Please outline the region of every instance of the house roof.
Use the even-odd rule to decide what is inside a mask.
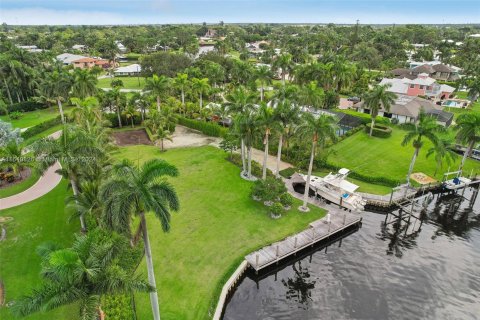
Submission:
[[[424,64],[416,67],[412,69],[412,72],[419,73],[424,73],[431,74],[435,72],[435,71],[432,66],[428,64]]]
[[[411,70],[410,69],[402,68],[397,68],[392,70],[391,69],[391,73],[396,76],[401,76],[409,74]]]
[[[77,60],[71,61],[74,63],[83,63],[96,62],[98,59],[87,57],[83,57],[85,58],[81,58]]]
[[[66,64],[71,64],[73,61],[78,60],[83,58],[87,58],[85,56],[73,54],[67,53],[62,53],[64,54],[57,55],[56,58],[57,60],[62,62]]]
[[[115,73],[129,73],[140,72],[141,70],[141,65],[139,64],[133,64],[126,66],[117,68],[115,71]]]
[[[396,79],[383,78],[379,85],[385,85],[389,84],[390,86],[388,89],[388,91],[396,93],[406,94],[408,90],[408,84],[405,82],[410,80],[406,78],[401,79],[395,78]]]
[[[412,118],[417,118],[419,114],[422,109],[427,113],[432,110],[441,110],[441,107],[436,105],[428,100],[417,97],[402,94],[398,94],[394,104],[390,107],[390,113],[398,115],[405,116]],[[362,101],[354,105],[355,108],[363,107],[363,101]],[[382,111],[386,111],[385,110],[382,105]]]
[[[442,92],[446,92],[451,93],[455,91],[455,88],[451,86],[443,84],[441,85],[440,86],[440,91]]]
[[[446,72],[451,73],[453,70],[449,67],[443,64],[437,64],[433,66],[433,69],[438,72]]]
[[[424,85],[429,86],[436,82],[436,80],[430,77],[422,78],[418,77],[420,78],[418,78],[411,80],[406,78],[401,80],[405,82],[403,83],[409,84]]]
[[[103,60],[96,60],[95,63],[97,65],[105,65],[110,63],[108,62],[110,61],[106,60],[101,59]]]

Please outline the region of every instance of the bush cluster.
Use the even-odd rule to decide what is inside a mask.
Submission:
[[[392,129],[386,126],[376,125],[374,125],[373,129],[372,134],[374,137],[387,138],[391,136],[392,130]],[[365,126],[365,131],[368,135],[370,132],[370,126]]]
[[[30,101],[25,101],[23,102],[16,103],[7,106],[7,109],[9,113],[18,111],[19,112],[27,112],[36,110],[41,109],[46,109],[48,106],[44,104],[36,102]],[[2,115],[5,113],[0,110],[0,115]]]
[[[111,128],[115,128],[119,127],[119,125],[118,118],[116,113],[109,113],[104,115],[105,120],[108,120],[110,124],[109,127]],[[122,114],[121,117],[123,127],[124,126],[130,126],[131,124],[131,118],[127,119],[126,115]],[[134,125],[140,125],[142,121],[141,115],[137,114],[133,116],[134,121]]]
[[[58,117],[48,120],[36,125],[29,128],[21,134],[22,138],[26,140],[32,137],[53,127],[62,123],[59,115]]]
[[[337,110],[340,112],[354,116],[358,118],[362,121],[363,124],[366,124],[371,123],[371,115],[369,114],[359,112],[352,110]],[[385,117],[381,117],[379,116],[377,117],[376,118],[376,122],[380,124],[388,124],[390,121],[390,119]]]
[[[206,122],[198,120],[189,119],[179,116],[178,119],[178,123],[186,127],[197,130],[201,132],[206,135],[216,137],[225,137],[228,132],[227,128],[222,127],[216,123],[212,122]]]

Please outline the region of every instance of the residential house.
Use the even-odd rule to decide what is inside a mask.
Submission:
[[[435,79],[429,77],[427,73],[421,73],[415,78],[395,78],[393,79],[385,78],[381,80],[380,85],[390,84],[388,91],[400,94],[404,94],[410,96],[423,96],[435,102],[438,102],[449,98],[455,90],[455,88],[444,84],[438,84]]]
[[[136,76],[140,75],[141,71],[141,66],[138,64],[133,64],[126,66],[117,68],[114,72],[114,75],[117,76]]]
[[[17,45],[16,47],[27,51],[30,52],[35,53],[39,52],[43,52],[44,50],[39,48],[35,45]]]
[[[68,53],[64,53],[59,55],[58,56],[57,54],[56,59],[61,62],[65,65],[69,65],[73,63],[73,61],[75,61],[80,59],[87,58],[86,56],[79,55]]]
[[[205,35],[204,34],[204,38],[215,38],[217,34],[217,31],[214,29],[208,29]]]
[[[441,107],[428,100],[418,97],[401,94],[397,94],[397,98],[391,107],[389,113],[382,107],[378,115],[381,116],[392,119],[397,119],[399,123],[413,123],[417,121],[419,115],[422,110],[426,113],[436,118],[438,123],[447,127],[453,122],[453,113],[443,111]],[[364,106],[364,101],[356,103],[353,107],[359,112],[370,114],[370,110]]]
[[[120,53],[126,53],[127,49],[120,41],[115,41],[116,44]]]
[[[82,45],[76,44],[77,45],[73,45],[72,48],[74,50],[81,51],[79,52],[84,52],[86,48],[86,45]]]
[[[95,66],[95,62],[99,60],[99,59],[87,57],[73,61],[72,63],[74,67],[75,68],[86,69],[90,69],[94,67]]]
[[[461,69],[457,67],[453,66],[449,66],[444,64],[439,61],[433,61],[419,62],[411,61],[410,64],[410,69],[407,74],[411,75],[416,76],[422,73],[427,73],[429,77],[433,78],[437,80],[452,81],[459,79],[459,73]]]

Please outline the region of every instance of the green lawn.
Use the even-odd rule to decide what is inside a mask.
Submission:
[[[35,135],[25,140],[24,140],[22,144],[25,146],[27,146],[38,140],[46,137],[49,135],[62,129],[62,125],[60,124],[59,124]]]
[[[4,115],[5,116],[0,116],[0,120],[11,123],[15,128],[27,128],[36,125],[40,123],[54,118],[60,115],[57,107],[52,107],[51,108],[32,111],[23,113],[20,119],[15,120],[11,120],[8,116]],[[68,112],[68,107],[64,109]]]
[[[100,88],[110,88],[112,80],[120,80],[124,83],[122,88],[129,89],[143,89],[145,85],[145,78],[141,77],[115,77],[113,78],[107,78],[99,79],[98,82],[97,86]]]
[[[36,183],[39,178],[39,176],[34,170],[31,175],[28,178],[21,182],[17,184],[15,184],[9,187],[3,188],[0,189],[0,199],[3,198],[19,193],[27,189]]]
[[[156,147],[148,146],[121,147],[113,156],[118,159],[127,158],[139,163],[152,158],[162,158],[176,165],[180,171],[180,177],[169,180],[176,186],[181,202],[181,211],[173,214],[170,233],[163,234],[160,223],[150,214],[148,220],[161,306],[162,319],[209,319],[208,310],[215,307],[221,287],[246,254],[260,247],[307,227],[308,223],[323,216],[325,211],[317,208],[306,214],[296,211],[299,202],[279,220],[271,220],[265,206],[249,198],[251,183],[239,178],[240,169],[225,160],[225,153],[213,147],[177,149],[162,153]],[[7,241],[0,244],[0,278],[5,282],[8,301],[28,292],[39,283],[40,260],[35,253],[35,247],[48,240],[69,245],[78,226],[78,221],[68,222],[68,214],[64,212],[64,200],[67,194],[67,184],[63,181],[58,187],[43,197],[25,205],[3,211],[1,215],[14,217],[14,221],[8,225]],[[73,305],[45,314],[36,314],[26,319],[75,319],[77,313]],[[152,319],[148,294],[138,294],[136,301],[138,319]],[[4,307],[0,311],[0,319],[13,319],[8,311]],[[143,261],[138,270],[146,276],[146,268]]]
[[[128,158],[138,163],[151,158],[162,158],[176,165],[180,171],[180,177],[171,180],[176,187],[181,201],[181,212],[173,214],[170,233],[164,234],[159,223],[150,215],[148,220],[161,308],[162,319],[208,319],[209,307],[214,306],[219,289],[246,254],[260,247],[307,227],[308,223],[321,217],[325,213],[317,208],[306,214],[302,214],[297,211],[298,201],[293,207],[292,212],[285,213],[280,220],[272,220],[268,215],[266,207],[250,198],[249,194],[252,183],[239,178],[240,169],[225,160],[225,153],[213,147],[177,149],[162,153],[156,147],[146,146],[120,148],[115,158]],[[138,319],[152,319],[148,295],[138,295],[136,300]],[[138,271],[146,275],[146,268],[143,262]]]
[[[64,209],[67,192],[67,183],[63,180],[56,188],[43,197],[24,205],[0,211],[0,215],[15,218],[7,226],[7,240],[0,243],[0,277],[5,285],[7,303],[23,295],[30,293],[31,289],[39,285],[40,259],[35,252],[38,245],[50,241],[67,246],[71,244],[73,233],[79,230],[79,224],[77,220],[68,223],[69,215]],[[25,318],[29,320],[41,320],[45,319],[54,320],[72,319],[72,316],[78,314],[72,307],[64,307],[57,310],[43,314],[39,313]],[[0,310],[0,319],[4,320],[13,319],[8,309],[3,306]]]
[[[329,156],[328,161],[339,166],[343,166],[347,168],[368,176],[381,176],[404,181],[407,173],[414,149],[411,145],[403,147],[401,143],[406,132],[394,126],[391,138],[383,138],[369,137],[365,132],[361,131],[342,141],[332,147],[335,152]],[[414,172],[422,172],[433,177],[436,165],[433,157],[426,159],[427,150],[432,146],[429,142],[425,141],[415,165]],[[474,169],[474,172],[480,173],[480,162],[468,159],[464,170],[470,174],[470,170]],[[442,179],[442,173],[448,171],[448,166],[446,164],[437,172],[436,179]],[[455,164],[451,165],[451,172],[457,169],[461,156],[459,156]]]

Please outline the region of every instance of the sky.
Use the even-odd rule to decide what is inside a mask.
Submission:
[[[415,23],[436,24],[451,23],[455,24],[472,23],[480,23],[480,0],[334,0],[173,0],[0,0],[0,22],[10,24],[32,25],[47,24],[51,25],[152,24],[181,23],[217,23],[221,21],[228,23],[254,23],[258,22],[271,23],[355,23],[358,18],[362,24],[393,24]]]

